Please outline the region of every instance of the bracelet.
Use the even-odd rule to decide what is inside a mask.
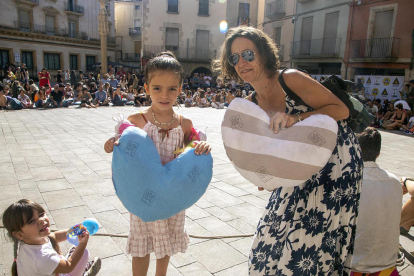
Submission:
[[[406,178],[403,183],[404,186],[407,187],[406,184],[406,182],[407,180],[414,181],[414,178]]]
[[[302,121],[300,117],[300,113],[297,114],[298,118],[298,122],[301,122]]]

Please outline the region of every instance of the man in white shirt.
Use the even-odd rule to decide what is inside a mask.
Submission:
[[[400,231],[399,227],[401,215],[402,191],[402,187],[396,176],[384,170],[380,169],[375,161],[380,154],[381,144],[381,135],[375,128],[369,127],[357,136],[361,147],[364,163],[363,180],[359,205],[359,212],[357,220],[355,240],[351,271],[355,273],[365,273],[369,274],[374,273],[384,272],[384,275],[398,275],[396,268],[396,263],[399,250],[399,239]]]
[[[373,104],[372,100],[368,100],[367,103],[367,105],[366,110],[373,115],[376,116],[378,115],[378,107]]]

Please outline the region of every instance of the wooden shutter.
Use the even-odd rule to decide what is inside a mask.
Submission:
[[[173,46],[178,47],[179,45],[179,29],[177,28],[166,28],[166,41],[165,45],[168,46]]]
[[[310,53],[310,49],[312,36],[313,20],[313,16],[311,17],[303,18],[302,23],[301,33],[300,50],[300,54],[303,55],[309,55]]]
[[[250,4],[246,3],[239,3],[239,17],[244,18],[249,18]]]
[[[207,30],[197,30],[196,33],[196,59],[200,59],[200,58],[204,59],[208,58],[209,52],[209,31]]]
[[[388,10],[390,11],[386,11],[376,12],[374,30],[373,34],[373,38],[388,38],[391,36],[392,24],[394,14],[394,10]]]
[[[332,13],[326,14],[325,18],[324,37],[323,41],[322,42],[322,54],[334,54],[336,49],[338,23],[339,17],[339,12],[334,12],[336,13]]]
[[[281,40],[281,27],[277,27],[279,28],[275,28],[274,31],[275,31],[274,35],[274,39],[275,41],[277,46],[280,46]]]

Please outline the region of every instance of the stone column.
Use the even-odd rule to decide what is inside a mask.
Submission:
[[[110,0],[99,0],[101,5],[101,6],[98,17],[99,25],[99,31],[101,42],[101,76],[103,76],[103,74],[107,73],[107,37],[110,33],[108,17],[108,13],[105,6],[107,3],[108,5]]]

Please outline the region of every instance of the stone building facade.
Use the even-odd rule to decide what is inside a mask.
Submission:
[[[81,70],[85,72],[95,71],[99,68],[92,65],[100,61],[100,37],[98,31],[98,16],[101,3],[97,0],[70,0],[66,1],[48,0],[2,0],[2,8],[0,12],[1,21],[0,26],[0,65],[2,69],[8,62],[19,66],[25,62],[31,78],[36,78],[39,71],[45,67],[54,76],[58,70]],[[114,9],[113,0],[106,6],[109,13],[110,34],[108,38],[108,60],[114,61],[115,52]]]

